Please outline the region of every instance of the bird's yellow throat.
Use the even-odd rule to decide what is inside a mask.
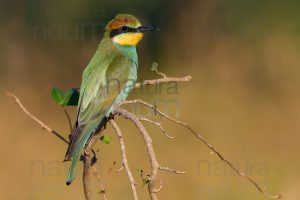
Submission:
[[[118,35],[113,38],[114,43],[115,43],[122,46],[135,46],[140,42],[143,37],[143,33],[128,33],[126,34],[122,34]]]

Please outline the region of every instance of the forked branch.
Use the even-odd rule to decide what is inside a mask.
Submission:
[[[158,126],[167,137],[174,138],[174,137],[168,135],[163,127],[161,123],[156,122],[146,118],[139,118],[134,114],[120,107],[114,107],[112,115],[120,115],[127,119],[131,120],[138,129],[144,141],[150,161],[151,171],[148,182],[148,189],[151,200],[156,200],[157,198],[156,193],[162,189],[163,185],[162,181],[157,178],[158,170],[161,170],[177,174],[182,174],[186,172],[174,170],[164,166],[160,166],[157,160],[155,152],[152,145],[152,140],[146,129],[141,121],[145,121]],[[283,195],[270,195],[253,179],[238,169],[218,151],[201,135],[195,131],[186,123],[173,118],[159,110],[156,106],[150,104],[144,101],[138,99],[136,100],[125,101],[120,104],[120,106],[128,104],[140,104],[151,109],[162,117],[182,126],[189,130],[196,138],[200,140],[215,154],[233,170],[240,176],[246,179],[253,184],[262,195],[271,199],[280,199]],[[105,200],[107,199],[103,185],[99,181],[99,177],[95,168],[92,164],[93,147],[99,139],[100,133],[96,133],[87,146],[84,152],[84,165],[83,180],[85,196],[87,200],[92,200],[90,177],[93,171],[100,185],[102,196]],[[134,200],[138,199],[135,182],[132,174],[129,168],[126,156],[126,152],[125,145],[121,131],[114,120],[110,119],[110,123],[115,130],[118,136],[120,144],[122,161],[123,167],[118,172],[123,170],[124,168],[129,180],[134,199]],[[53,134],[61,140],[68,144],[68,140],[67,140],[57,132],[52,129],[28,111],[16,96],[10,93],[6,94],[13,99],[26,115],[36,122],[45,130]],[[168,82],[186,82],[191,80],[192,76],[187,76],[179,78],[175,77],[167,77],[164,73],[158,72],[156,69],[156,72],[161,78],[153,80],[146,80],[140,83],[136,83],[136,88],[138,88],[147,85],[153,85]],[[155,182],[159,181],[160,185],[155,188]]]
[[[141,82],[137,83],[136,82],[135,88],[139,88],[143,86],[150,85],[154,85],[162,83],[173,82],[187,82],[191,80],[193,78],[190,75],[182,77],[167,77],[164,73],[160,72],[157,71],[156,73],[162,77],[162,78],[150,80],[145,80]]]
[[[91,170],[91,165],[92,153],[92,149],[95,144],[99,138],[100,134],[96,134],[92,139],[91,141],[85,150],[83,162],[84,163],[83,180],[84,193],[87,200],[91,200],[92,198],[92,193],[90,189],[91,188],[90,184]],[[48,132],[53,134],[60,140],[67,144],[68,144],[68,140],[67,140],[60,134],[56,131],[51,128],[31,113],[29,112],[19,99],[19,98],[14,95],[14,94],[7,92],[7,96],[13,99],[16,104],[20,107],[23,112],[42,127],[42,129],[48,131]],[[104,200],[108,200],[105,193],[101,193]],[[93,170],[96,177],[98,176],[97,171]],[[101,184],[99,182],[100,186],[101,188]]]
[[[267,193],[266,193],[265,189],[257,183],[254,179],[247,175],[243,172],[238,169],[218,151],[201,135],[199,134],[190,127],[187,123],[183,122],[171,117],[158,109],[157,108],[157,107],[139,99],[134,99],[136,100],[131,100],[125,101],[120,104],[120,106],[128,104],[139,104],[147,107],[153,110],[161,116],[171,121],[184,127],[190,131],[196,138],[200,140],[215,154],[233,170],[240,176],[246,179],[254,185],[261,194],[268,198],[273,199],[280,199],[282,196],[282,194],[276,195],[271,195]]]
[[[151,168],[151,173],[149,179],[148,188],[151,199],[152,200],[156,200],[157,198],[154,184],[158,173],[158,169],[159,165],[156,156],[156,154],[153,148],[152,144],[152,140],[147,131],[137,116],[132,113],[131,113],[124,109],[119,107],[115,107],[113,111],[113,115],[120,115],[132,121],[134,124],[138,129],[144,140],[145,145],[147,150],[150,162]]]

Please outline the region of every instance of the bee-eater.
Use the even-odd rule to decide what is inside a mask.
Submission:
[[[66,155],[65,160],[71,160],[71,164],[67,178],[67,185],[71,184],[76,174],[76,167],[83,150],[95,132],[101,129],[105,120],[109,116],[112,111],[113,107],[126,99],[129,93],[134,87],[137,79],[138,59],[136,47],[143,37],[144,32],[149,31],[158,30],[157,28],[148,26],[142,26],[138,19],[131,15],[127,14],[118,14],[115,18],[110,21],[105,28],[104,36],[91,60],[83,72],[79,98],[76,122],[72,131],[69,146]]]

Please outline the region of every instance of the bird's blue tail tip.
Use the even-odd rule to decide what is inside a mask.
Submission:
[[[69,186],[72,182],[73,181],[66,181],[66,185]]]

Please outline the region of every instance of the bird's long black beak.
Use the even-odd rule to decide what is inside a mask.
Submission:
[[[159,28],[152,26],[141,26],[137,28],[137,32],[143,32],[141,33],[148,31],[156,31],[161,30]]]

